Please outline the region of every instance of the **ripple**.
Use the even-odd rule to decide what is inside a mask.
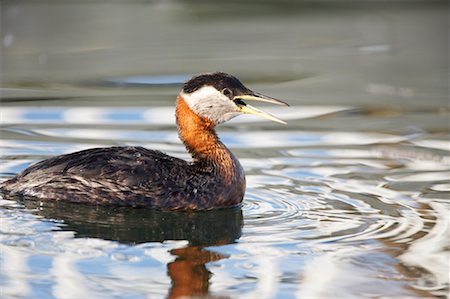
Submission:
[[[302,192],[295,194],[291,191],[281,190],[253,189],[247,194],[244,202],[245,224],[244,228],[251,237],[243,237],[246,241],[259,242],[273,242],[275,237],[276,242],[289,243],[296,240],[313,241],[323,243],[335,242],[344,243],[363,243],[372,244],[376,240],[390,240],[394,242],[404,242],[412,240],[416,234],[424,230],[427,221],[413,209],[401,208],[394,202],[390,204],[388,210],[397,211],[400,215],[390,215],[383,210],[387,208],[378,202],[379,198],[373,194],[365,194],[366,199],[360,196],[340,193],[335,190],[329,193],[327,187],[320,187],[316,190],[312,190],[305,187]]]
[[[437,191],[448,192],[450,192],[450,183],[446,183],[448,184],[436,184],[430,187],[430,189]]]
[[[394,179],[408,181],[437,181],[445,179],[449,175],[445,172],[427,172],[427,167],[422,167],[412,161],[393,168],[392,175],[383,176],[395,160],[388,157],[380,157],[378,152],[362,146],[360,149],[333,149],[327,150],[302,149],[286,151],[287,156],[274,158],[263,165],[252,164],[252,175],[248,175],[248,191],[244,205],[246,224],[244,229],[250,231],[253,242],[267,242],[267,235],[271,237],[276,234],[277,242],[289,243],[295,240],[301,240],[310,242],[346,244],[350,243],[370,245],[375,248],[383,245],[387,241],[400,244],[411,242],[435,224],[429,217],[429,213],[422,213],[416,198],[420,194],[391,189],[389,184],[380,184],[380,180],[390,181]],[[415,174],[395,173],[410,167],[415,170]],[[446,190],[447,184],[439,184],[435,189]],[[361,166],[355,167],[357,161]]]
[[[387,176],[386,179],[390,181],[405,182],[426,182],[435,181],[448,180],[450,177],[450,173],[448,172],[421,172],[423,173],[413,174],[406,174],[391,176]]]

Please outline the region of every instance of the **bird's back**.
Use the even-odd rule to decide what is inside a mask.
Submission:
[[[100,204],[105,203],[138,206],[153,206],[165,208],[173,208],[186,202],[187,195],[184,200],[180,198],[181,193],[185,195],[190,192],[196,193],[194,183],[200,183],[197,175],[192,170],[192,165],[181,159],[169,156],[161,152],[138,147],[112,147],[110,148],[96,148],[59,156],[42,161],[31,166],[12,179],[3,183],[1,188],[11,195],[28,196],[51,200],[66,200],[74,202],[86,202]],[[208,178],[203,177],[206,183]]]

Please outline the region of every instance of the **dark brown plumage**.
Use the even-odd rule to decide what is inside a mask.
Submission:
[[[147,206],[165,209],[185,209],[200,210],[229,207],[237,205],[242,201],[245,191],[245,175],[242,167],[235,157],[219,139],[214,129],[217,124],[233,117],[240,113],[254,113],[279,122],[276,118],[244,103],[241,98],[286,104],[280,101],[257,95],[245,87],[235,77],[222,73],[198,75],[186,83],[178,98],[176,114],[180,137],[193,157],[193,161],[189,162],[167,155],[161,152],[138,147],[122,147],[96,148],[54,157],[40,162],[31,166],[13,178],[1,184],[0,189],[8,196],[21,196],[32,197],[42,200],[60,200],[81,203],[104,204],[131,206]]]

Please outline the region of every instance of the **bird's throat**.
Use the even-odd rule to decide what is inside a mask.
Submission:
[[[236,175],[240,176],[243,172],[242,168],[239,162],[224,144],[220,140],[215,131],[216,124],[208,118],[196,114],[188,105],[182,96],[178,96],[176,112],[177,123],[179,131],[179,136],[192,156],[195,162],[200,163],[207,162],[213,164],[220,173],[230,179]]]
[[[181,95],[180,97],[179,95],[176,110],[176,116],[179,133],[180,138],[186,146],[188,150],[192,155],[194,159],[214,159],[218,151],[225,149],[228,151],[224,145],[220,141],[215,131],[215,123],[209,119],[195,113],[188,105]]]
[[[191,154],[194,160],[194,164],[199,166],[206,165],[212,167],[211,171],[228,186],[226,192],[230,192],[234,194],[231,198],[242,198],[245,191],[245,175],[242,167],[237,159],[225,145],[220,140],[215,131],[216,123],[209,119],[195,113],[188,105],[181,95],[178,98],[176,110],[176,118],[180,137],[187,149]]]

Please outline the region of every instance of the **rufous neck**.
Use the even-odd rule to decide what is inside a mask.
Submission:
[[[198,115],[191,109],[181,95],[179,95],[176,110],[176,116],[180,139],[182,140],[188,150],[192,155],[195,160],[201,160],[205,159],[210,160],[215,160],[219,158],[223,158],[224,153],[231,153],[219,139],[215,131],[215,123],[209,119]]]
[[[225,184],[238,184],[241,191],[245,189],[245,178],[243,169],[239,162],[223,143],[219,139],[214,129],[216,124],[207,118],[197,115],[188,105],[181,95],[178,98],[176,110],[176,115],[180,138],[192,156],[196,165],[201,165],[209,167],[215,173],[222,179]]]

